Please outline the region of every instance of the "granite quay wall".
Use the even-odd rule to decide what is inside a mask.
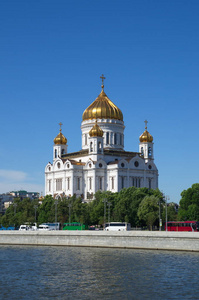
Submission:
[[[0,231],[0,245],[23,245],[46,246],[72,246],[95,247],[123,248],[146,249],[168,250],[189,251],[199,251],[199,232],[162,232],[136,231],[118,232],[96,231],[48,231],[44,232],[38,231]]]

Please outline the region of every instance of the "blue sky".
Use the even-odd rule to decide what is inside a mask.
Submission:
[[[18,1],[2,0],[0,4],[0,64],[1,68],[0,77],[0,142],[0,193],[21,189],[32,191],[44,192],[44,169],[46,164],[52,161],[53,138],[59,133],[59,122],[63,122],[63,134],[68,138],[68,152],[81,150],[81,121],[83,112],[99,94],[101,90],[100,74],[105,74],[105,91],[108,96],[123,112],[125,125],[125,151],[138,151],[139,137],[144,130],[144,120],[148,119],[148,129],[154,138],[155,162],[159,170],[159,188],[175,202],[180,201],[180,193],[198,181],[199,162],[197,155],[199,147],[198,129],[199,69],[199,0],[155,0],[129,1],[108,0],[104,1],[56,0]]]

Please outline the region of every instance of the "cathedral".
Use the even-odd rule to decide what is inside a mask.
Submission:
[[[68,153],[67,148],[67,140],[62,131],[60,122],[60,133],[54,138],[53,155],[53,163],[48,163],[45,169],[45,195],[49,194],[54,196],[59,195],[71,196],[75,194],[77,197],[81,197],[83,201],[91,201],[98,190],[104,191],[119,192],[121,189],[133,186],[138,187],[146,187],[150,189],[154,189],[158,188],[158,171],[154,162],[153,143],[153,138],[147,129],[147,121],[145,121],[145,130],[139,138],[139,152],[124,151],[124,124],[122,111],[110,100],[104,91],[104,82],[105,76],[101,76],[102,81],[101,92],[94,102],[90,104],[83,113],[81,126],[82,136],[82,149],[76,152]]]

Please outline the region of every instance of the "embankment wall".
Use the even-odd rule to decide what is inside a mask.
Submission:
[[[40,231],[0,231],[0,245],[23,245],[46,246],[69,246],[98,247],[121,248],[148,249],[167,250],[190,251],[199,251],[199,232],[162,232],[136,231],[118,232],[96,231],[48,231],[44,232]]]

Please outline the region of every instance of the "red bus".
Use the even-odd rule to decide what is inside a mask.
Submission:
[[[167,222],[167,231],[188,231],[195,232],[199,231],[199,222],[195,221],[171,221]],[[165,226],[165,231],[166,229],[166,224]]]

